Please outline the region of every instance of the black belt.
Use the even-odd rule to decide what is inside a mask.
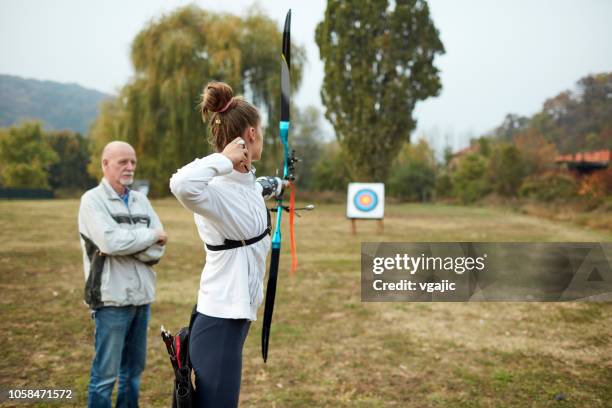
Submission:
[[[256,237],[245,240],[235,240],[225,239],[224,244],[216,245],[206,244],[207,250],[217,251],[224,250],[233,249],[253,244],[261,240],[267,235],[271,234],[271,218],[270,211],[266,208],[267,214],[267,227],[263,233]]]
[[[232,249],[241,247],[253,244],[259,241],[265,237],[265,236],[270,234],[271,228],[267,227],[265,231],[260,235],[256,237],[245,240],[235,240],[225,239],[224,244],[216,245],[206,244],[207,249],[210,250],[215,251]]]

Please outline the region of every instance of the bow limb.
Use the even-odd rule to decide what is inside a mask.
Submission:
[[[288,138],[290,123],[290,34],[291,10],[289,10],[286,17],[283,35],[281,62],[281,116],[279,125],[280,137],[284,151],[283,178],[285,180],[293,181],[293,166],[295,159],[289,149]],[[262,332],[262,356],[265,363],[267,360],[269,343],[276,290],[281,244],[281,223],[283,207],[283,199],[282,195],[276,199],[276,223],[272,241],[272,250],[266,294]]]

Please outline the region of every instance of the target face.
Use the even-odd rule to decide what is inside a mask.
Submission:
[[[384,216],[384,183],[349,183],[348,187],[347,204],[347,218],[359,218],[382,219]]]
[[[355,195],[354,199],[354,203],[356,208],[361,211],[368,212],[372,210],[377,206],[378,202],[378,196],[373,190],[369,189],[360,189]]]

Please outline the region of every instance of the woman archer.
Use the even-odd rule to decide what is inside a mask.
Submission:
[[[197,306],[197,314],[190,333],[189,352],[195,375],[196,394],[194,399],[198,407],[234,407],[238,405],[240,390],[243,346],[251,322],[256,320],[257,311],[263,299],[263,284],[266,258],[270,247],[270,217],[263,200],[282,193],[283,184],[279,178],[266,177],[256,180],[252,163],[261,158],[263,143],[260,115],[256,108],[241,97],[234,97],[231,86],[221,82],[211,82],[205,86],[200,106],[203,120],[208,120],[211,136],[209,140],[217,152],[198,159],[177,170],[170,180],[170,189],[183,206],[192,211],[199,235],[206,247],[206,262],[201,275]]]

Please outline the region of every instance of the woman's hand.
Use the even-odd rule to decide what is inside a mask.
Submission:
[[[248,152],[244,141],[240,136],[231,142],[226,146],[222,152],[222,154],[229,158],[232,162],[235,169],[244,169],[248,172],[249,170],[247,165],[248,161]]]

